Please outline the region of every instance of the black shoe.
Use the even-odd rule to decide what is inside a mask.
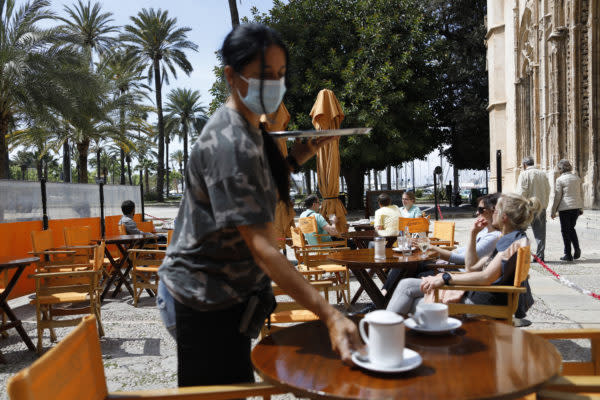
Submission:
[[[569,255],[565,255],[559,259],[562,261],[569,261],[569,262],[573,261],[573,257]]]
[[[366,314],[377,309],[376,305],[373,303],[372,303],[354,313],[359,314]]]
[[[581,251],[578,247],[578,249],[575,249],[573,257],[573,259],[579,259],[581,255]]]
[[[545,262],[544,258],[542,257],[537,257],[539,258],[532,257],[532,262],[534,263],[538,263],[538,258],[540,262]]]

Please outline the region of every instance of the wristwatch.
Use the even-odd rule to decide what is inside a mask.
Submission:
[[[450,285],[450,281],[452,278],[451,274],[447,272],[444,272],[442,276],[443,282],[444,280],[445,285]]]

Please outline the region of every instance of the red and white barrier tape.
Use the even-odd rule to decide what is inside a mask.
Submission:
[[[144,213],[144,215],[148,216],[156,220],[159,220],[164,222],[168,222],[167,220],[156,217],[147,213]]]
[[[587,289],[585,289],[563,277],[552,269],[534,254],[532,253],[535,260],[545,269],[564,285],[578,291],[579,292],[592,297],[600,301],[600,294],[595,293]]]
[[[440,205],[438,204],[437,206],[441,221],[442,220],[444,219],[441,211]]]

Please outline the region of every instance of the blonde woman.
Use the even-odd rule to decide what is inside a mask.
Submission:
[[[430,277],[405,279],[400,282],[388,304],[387,309],[402,314],[407,314],[414,311],[419,303],[423,301],[424,295],[444,285],[498,285],[513,284],[516,264],[516,252],[518,248],[529,244],[525,231],[533,218],[541,208],[540,201],[535,197],[528,199],[516,194],[503,194],[498,201],[492,217],[492,225],[501,231],[503,236],[498,241],[495,249],[491,256],[481,258],[467,273],[453,274],[446,272]],[[507,303],[506,294],[487,292],[466,292],[460,302],[471,304],[502,305]],[[469,243],[466,247],[474,252],[475,247]],[[473,228],[482,230],[485,224]],[[473,240],[474,235],[468,240]]]

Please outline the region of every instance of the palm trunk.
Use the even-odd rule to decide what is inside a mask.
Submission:
[[[43,161],[39,159],[37,161],[36,159],[36,164],[37,180],[40,181],[43,177]]]
[[[120,183],[121,185],[125,185],[126,181],[125,180],[125,157],[124,150],[122,149],[120,149]]]
[[[125,156],[124,151],[121,147],[120,152],[120,184],[123,185],[125,184]],[[123,107],[121,107],[120,112],[120,131],[121,139],[124,139],[125,137],[124,118],[125,120],[125,111]]]
[[[186,124],[182,124],[183,132],[183,161],[184,169],[187,170],[188,154],[188,125]],[[182,175],[183,177],[183,172]]]
[[[144,169],[145,173],[145,178],[144,176],[145,181],[146,193],[148,193],[150,191],[149,186],[149,170],[146,168]]]
[[[236,0],[229,0],[230,14],[232,22],[232,27],[235,27],[239,25],[239,16],[237,7]]]
[[[157,202],[164,202],[163,190],[164,184],[164,150],[165,140],[164,125],[162,105],[161,79],[160,74],[159,61],[158,59],[154,59],[153,63],[157,112],[158,120],[158,155],[157,178]]]
[[[70,149],[68,139],[64,141],[63,148],[63,182],[71,182],[71,170]]]
[[[3,117],[5,118],[0,118],[0,179],[10,179],[9,159],[9,155],[6,140],[6,136],[8,133],[8,126],[9,122],[7,117]]]
[[[98,142],[97,147],[96,155],[97,171],[97,177],[100,178],[101,176],[101,149]]]
[[[169,196],[169,145],[170,139],[167,137],[165,141],[165,160],[166,180],[166,198],[170,197]]]
[[[380,187],[379,186],[378,171],[376,170],[374,170],[374,182],[375,190],[379,190]]]
[[[387,189],[388,190],[392,190],[391,179],[391,166],[388,166],[386,170]]]
[[[127,166],[127,170],[129,185],[133,185],[132,180],[131,162],[131,158],[129,154],[127,154],[126,157]],[[140,181],[141,183],[141,180]]]
[[[77,168],[78,174],[78,183],[88,183],[88,178],[87,163],[89,147],[89,139],[85,139],[81,142],[76,143],[78,154]]]
[[[20,166],[21,172],[21,180],[26,180],[26,178],[27,166],[23,165]]]
[[[49,167],[48,162],[45,162],[43,168],[43,175],[45,180],[48,181],[48,173]]]

